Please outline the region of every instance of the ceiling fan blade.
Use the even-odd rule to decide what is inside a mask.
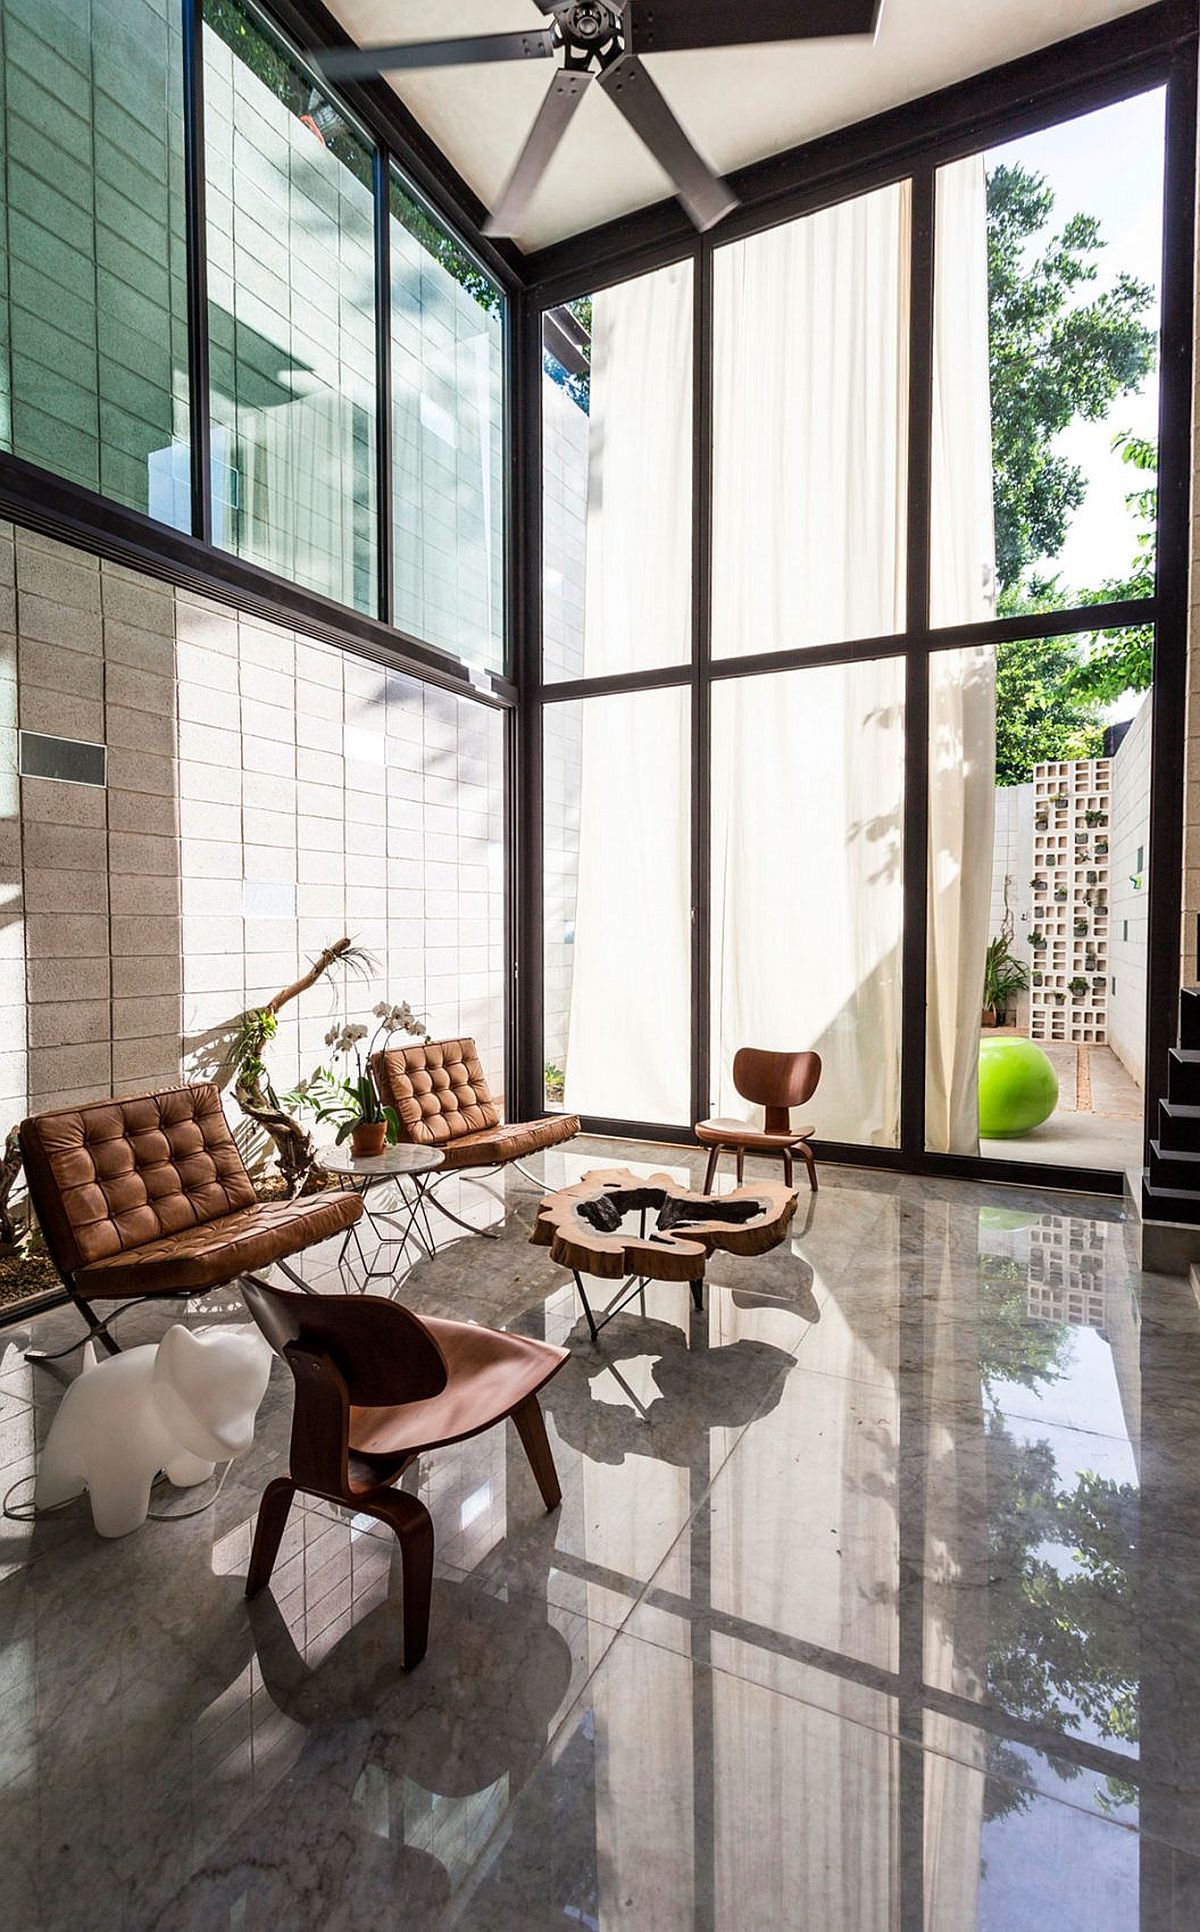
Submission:
[[[874,34],[883,0],[752,0],[668,0],[630,0],[626,18],[632,30],[632,47],[641,54],[684,49]]]
[[[509,61],[552,58],[556,51],[555,29],[549,27],[520,32],[408,43],[332,49],[313,57],[321,73],[330,81],[359,80],[397,71]]]
[[[636,54],[625,54],[610,65],[598,78],[602,87],[670,177],[678,197],[696,225],[703,230],[713,226],[738,203],[728,185],[713,173],[689,140],[657,86]]]
[[[495,236],[512,236],[518,233],[540,181],[579,104],[591,76],[586,71],[558,70],[542,103],[521,153],[496,205],[484,224],[484,233]]]

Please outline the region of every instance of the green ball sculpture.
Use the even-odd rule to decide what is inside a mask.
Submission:
[[[1039,1046],[1024,1038],[1009,1036],[993,1038],[983,1037],[980,1043],[978,1083],[979,1131],[981,1138],[1015,1138],[1026,1134],[1047,1119],[1056,1109],[1059,1097],[1058,1079],[1048,1058]]]

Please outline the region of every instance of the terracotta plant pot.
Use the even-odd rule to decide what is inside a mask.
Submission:
[[[386,1121],[358,1121],[353,1128],[350,1137],[351,1152],[353,1157],[358,1158],[374,1157],[383,1153],[386,1144],[387,1126]]]

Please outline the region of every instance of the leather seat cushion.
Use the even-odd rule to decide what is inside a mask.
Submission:
[[[82,1299],[99,1299],[125,1296],[198,1292],[230,1282],[243,1273],[256,1271],[344,1231],[361,1217],[362,1200],[354,1193],[327,1193],[294,1200],[255,1204],[81,1267],[74,1275],[74,1289]]]
[[[580,1131],[580,1119],[573,1115],[550,1115],[531,1122],[505,1123],[497,1128],[470,1133],[444,1145],[443,1169],[451,1169],[499,1165],[565,1142]]]
[[[570,1352],[532,1338],[479,1326],[422,1316],[421,1321],[440,1349],[447,1368],[447,1385],[437,1395],[395,1407],[351,1408],[350,1447],[356,1457],[383,1463],[403,1462],[419,1450],[463,1440],[492,1426],[537,1392],[560,1370]],[[376,1481],[384,1473],[376,1468]]]
[[[775,1151],[792,1147],[813,1136],[815,1129],[812,1124],[805,1124],[783,1133],[769,1133],[753,1124],[731,1118],[712,1118],[695,1124],[694,1131],[696,1139],[706,1145],[740,1147],[748,1151],[756,1150]]]

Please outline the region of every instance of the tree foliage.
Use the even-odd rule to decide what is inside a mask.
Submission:
[[[1002,642],[996,648],[996,784],[1004,787],[1030,781],[1035,763],[1054,760],[1071,760],[1100,756],[1103,748],[1103,724],[1096,703],[1074,695],[1072,680],[1082,667],[1077,641],[1070,637]],[[1039,601],[1038,609],[1047,609],[1046,601]]]
[[[1129,691],[1140,692],[1150,687],[1153,668],[1153,624],[1149,623],[1107,630],[1093,640],[1068,680],[1068,697],[1085,705],[1110,705]],[[1135,520],[1134,555],[1125,575],[1105,579],[1097,589],[1084,594],[1080,601],[1099,604],[1153,596],[1155,585],[1157,486],[1153,480],[1128,493],[1126,502]],[[1113,441],[1123,460],[1144,476],[1154,477],[1159,456],[1155,442],[1123,433]]]
[[[1075,420],[1103,421],[1116,397],[1134,392],[1153,365],[1155,337],[1142,319],[1153,301],[1150,287],[1124,272],[1089,302],[1080,298],[1099,272],[1096,257],[1104,245],[1096,217],[1074,214],[1057,234],[1045,235],[1054,206],[1054,193],[1044,178],[1020,164],[1001,164],[990,172],[987,185],[990,337],[996,549],[1002,611],[1021,594],[1031,567],[1060,554],[1072,514],[1083,502],[1087,481],[1082,471],[1053,449],[1054,438]]]

